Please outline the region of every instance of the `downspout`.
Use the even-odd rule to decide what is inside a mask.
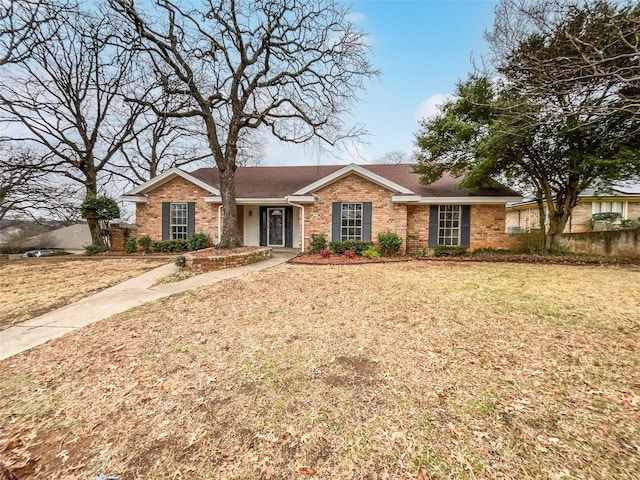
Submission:
[[[301,253],[305,253],[305,210],[304,206],[300,204],[296,204],[291,202],[287,196],[287,201],[289,205],[300,208],[301,210]]]
[[[221,203],[218,208],[218,216],[217,220],[218,228],[218,244],[220,243],[221,239],[222,224],[221,217],[221,213],[223,206]]]

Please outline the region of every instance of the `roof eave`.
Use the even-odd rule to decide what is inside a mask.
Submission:
[[[292,196],[305,196],[315,191],[343,178],[352,173],[355,173],[370,181],[391,191],[409,195],[416,193],[409,189],[372,172],[361,166],[352,163],[310,184],[295,192]]]
[[[123,196],[135,197],[146,193],[160,186],[178,176],[188,181],[210,193],[218,196],[220,195],[220,191],[214,187],[184,171],[176,167],[174,167],[159,175],[124,194]]]
[[[148,197],[144,195],[123,195],[119,197],[119,200],[124,201],[136,203],[147,203],[148,201]]]

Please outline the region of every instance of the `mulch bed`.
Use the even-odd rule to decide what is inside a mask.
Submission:
[[[319,254],[300,254],[289,261],[289,263],[309,265],[349,265],[372,264],[413,261],[417,258],[406,256],[382,257],[371,259],[366,257],[358,256],[353,258],[349,258],[343,255],[332,255],[326,259]]]

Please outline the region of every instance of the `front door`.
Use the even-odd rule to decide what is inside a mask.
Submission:
[[[284,209],[280,208],[267,208],[267,240],[268,238],[267,246],[278,247],[284,247],[284,229],[285,225],[284,218]]]

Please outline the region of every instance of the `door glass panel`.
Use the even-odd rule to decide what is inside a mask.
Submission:
[[[284,246],[284,213],[283,209],[268,209],[268,246]]]

